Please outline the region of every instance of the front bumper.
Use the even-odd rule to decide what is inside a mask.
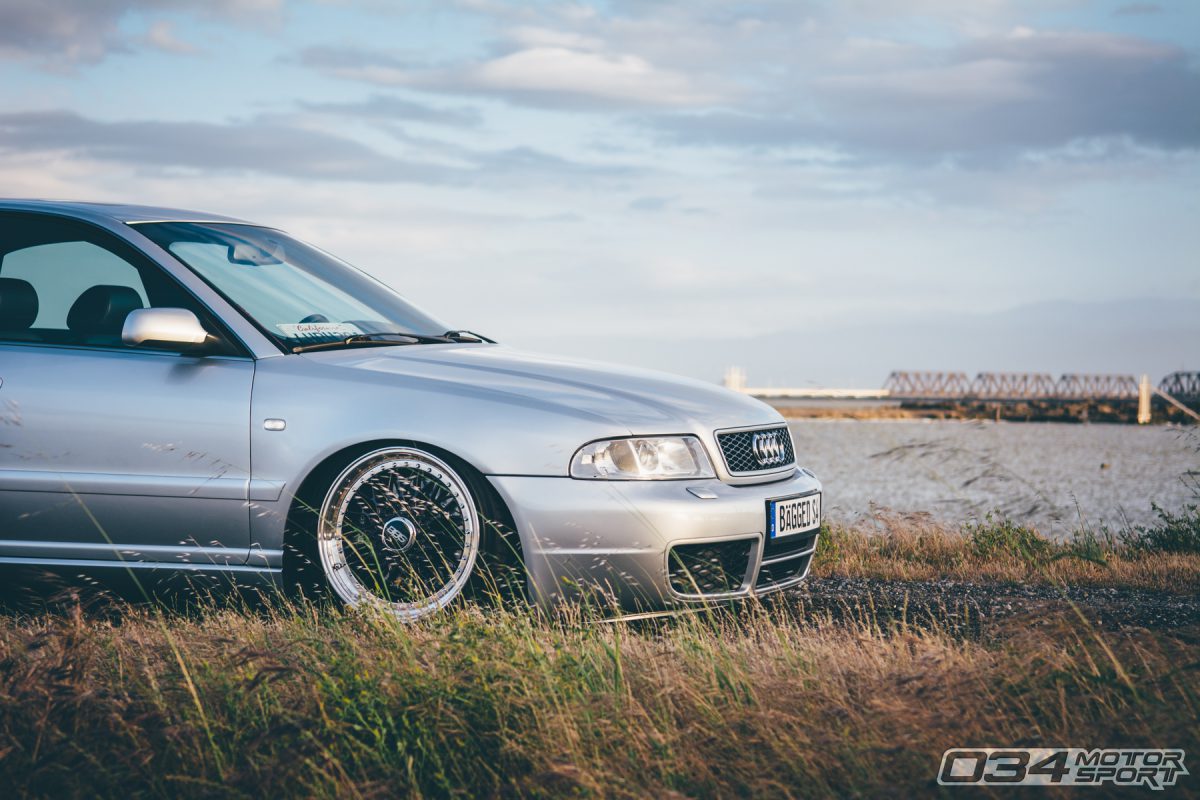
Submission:
[[[799,469],[792,476],[768,483],[735,486],[715,480],[679,481],[590,481],[547,477],[493,476],[489,479],[509,507],[519,533],[534,598],[546,606],[596,590],[628,610],[658,610],[683,607],[705,601],[762,594],[798,584],[807,573],[816,541],[815,533],[787,537],[787,546],[780,551],[776,540],[767,546],[764,540],[768,500],[820,491],[821,483],[809,473]],[[733,580],[716,587],[696,577],[690,565],[681,576],[681,565],[727,560]],[[716,496],[706,499],[692,494],[689,489]],[[696,547],[724,543],[721,548]]]

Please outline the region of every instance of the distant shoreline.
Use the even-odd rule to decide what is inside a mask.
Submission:
[[[791,419],[924,420],[986,420],[1016,422],[1041,422],[1137,424],[1136,402],[1119,401],[1050,403],[1034,401],[999,402],[993,401],[949,401],[941,403],[889,402],[884,401],[848,402],[814,400],[808,401],[767,401],[785,417]],[[1176,408],[1156,405],[1153,409],[1151,424],[1194,424],[1193,420]]]

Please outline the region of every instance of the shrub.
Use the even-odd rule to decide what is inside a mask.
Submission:
[[[833,529],[827,521],[823,521],[819,532],[816,551],[814,555],[814,568],[818,565],[829,565],[836,564],[840,559],[843,549],[843,545],[850,535],[844,528]]]
[[[1181,553],[1200,554],[1200,505],[1186,505],[1179,513],[1172,513],[1154,503],[1153,507],[1159,519],[1158,525],[1148,526],[1137,526],[1122,533],[1123,544],[1132,551],[1139,552]]]
[[[1054,554],[1054,545],[1039,534],[1035,529],[1027,527],[1003,517],[997,517],[993,512],[989,512],[983,521],[972,521],[964,524],[963,531],[967,537],[971,549],[978,558],[990,558],[1002,555],[1012,556],[1028,563],[1039,564],[1049,560]]]

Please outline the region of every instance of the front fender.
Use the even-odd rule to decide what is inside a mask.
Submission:
[[[332,455],[365,442],[402,439],[419,441],[454,454],[486,475],[568,476],[570,458],[578,446],[597,437],[629,435],[629,430],[601,417],[568,413],[518,398],[503,404],[483,391],[478,398],[467,391],[450,391],[427,382],[364,372],[349,379],[345,371],[314,370],[302,358],[280,357],[257,361],[249,425],[253,479],[251,487],[251,531],[254,560],[281,567],[284,532],[294,496],[307,476]],[[263,426],[266,420],[284,420],[283,430],[268,430]]]

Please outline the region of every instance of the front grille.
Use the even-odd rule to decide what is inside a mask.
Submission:
[[[786,426],[779,426],[771,428],[723,433],[717,433],[717,440],[729,472],[733,474],[743,474],[778,470],[795,463],[794,451],[791,437]],[[779,433],[779,443],[782,447],[781,457],[773,463],[762,464],[754,452],[754,438],[757,434]]]
[[[818,531],[814,531],[804,534],[799,534],[765,540],[762,562],[755,587],[760,590],[801,577],[807,570],[817,543]]]
[[[714,543],[679,545],[672,548],[668,556],[668,577],[673,590],[682,595],[712,595],[738,591],[742,587],[748,568],[753,538]]]

